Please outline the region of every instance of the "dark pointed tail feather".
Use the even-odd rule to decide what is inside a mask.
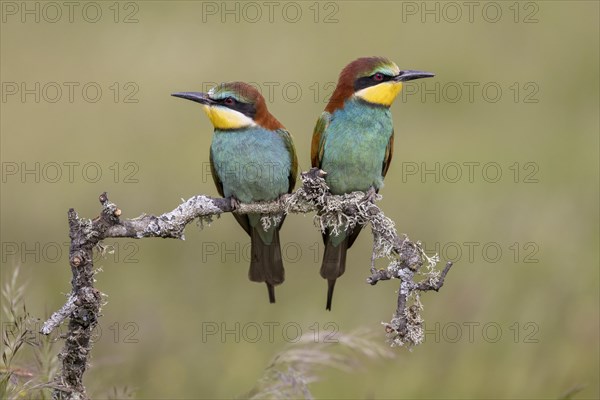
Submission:
[[[347,236],[345,240],[336,247],[330,243],[330,238],[329,231],[326,231],[323,235],[323,240],[325,245],[325,249],[322,266],[320,272],[322,277],[328,280],[328,287],[326,309],[331,311],[332,300],[336,279],[345,272],[347,250],[352,246],[359,234],[363,226],[357,226],[353,228],[351,232],[347,232]]]
[[[284,282],[285,275],[280,247],[279,234],[278,230],[275,231],[271,244],[265,244],[259,235],[256,229],[262,229],[262,227],[252,228],[251,237],[251,259],[249,271],[249,280],[256,282],[265,282],[268,289],[270,303],[275,303],[275,298],[274,287]]]
[[[329,279],[328,282],[327,301],[326,306],[326,310],[331,311],[332,300],[336,279]]]
[[[267,282],[266,281],[267,290],[268,288],[269,301],[271,304],[276,302],[275,297],[275,293],[274,286],[271,284]]]
[[[351,233],[349,235],[348,244],[347,248],[350,249],[354,243],[360,233],[362,229],[362,226],[358,225],[353,228]]]
[[[329,238],[326,239],[324,255],[320,273],[322,277],[328,280],[328,287],[326,309],[331,311],[332,300],[336,279],[342,275],[345,271],[347,250],[348,246],[348,236],[338,246],[334,246],[330,241]]]

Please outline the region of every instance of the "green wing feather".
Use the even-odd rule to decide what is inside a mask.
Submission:
[[[311,161],[312,167],[320,168],[322,163],[323,154],[324,146],[326,138],[326,130],[330,123],[331,119],[331,114],[326,111],[321,114],[318,120],[314,129],[311,146]]]
[[[212,149],[211,150],[209,156],[211,170],[211,174],[218,192],[223,198],[224,196],[223,183],[219,178],[216,171],[214,164],[213,158]],[[249,220],[247,215],[237,214],[234,213],[233,215],[242,228],[246,231],[248,235],[251,235],[251,228]]]
[[[392,133],[388,142],[386,149],[382,167],[382,176],[385,177],[389,169],[393,155],[394,134],[394,130],[392,130]]]
[[[275,132],[277,132],[284,142],[291,159],[290,173],[288,177],[289,183],[288,193],[290,193],[294,188],[296,181],[298,170],[298,163],[296,151],[291,134],[287,130],[279,129]]]
[[[210,151],[209,157],[211,173],[214,182],[218,192],[223,198],[224,196],[223,184],[222,182],[219,178],[216,171],[214,163],[212,148]]]

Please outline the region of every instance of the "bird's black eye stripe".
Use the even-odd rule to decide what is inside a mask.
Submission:
[[[388,81],[392,80],[394,77],[381,73],[376,73],[369,76],[362,77],[357,79],[354,84],[354,90],[356,91]]]
[[[254,118],[256,113],[256,109],[253,104],[245,103],[237,101],[234,97],[227,97],[226,98],[217,100],[218,103],[223,106],[242,113],[250,118]]]

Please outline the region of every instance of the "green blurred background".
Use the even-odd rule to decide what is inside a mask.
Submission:
[[[99,210],[98,195],[105,190],[127,217],[165,212],[193,194],[216,194],[207,166],[212,128],[198,105],[170,97],[171,92],[207,90],[211,82],[242,80],[259,84],[271,110],[294,135],[302,171],[308,168],[311,132],[342,67],[359,56],[386,55],[402,68],[435,71],[436,78],[410,85],[392,107],[397,138],[394,157],[380,205],[401,231],[457,263],[439,294],[424,294],[427,341],[412,352],[398,349],[396,359],[368,363],[362,371],[351,373],[325,370],[311,389],[317,398],[556,398],[577,385],[586,385],[574,398],[599,398],[599,271],[598,160],[599,144],[599,3],[593,1],[475,2],[471,14],[463,2],[274,2],[272,16],[264,3],[178,1],[75,3],[72,15],[63,3],[2,2],[1,53],[2,277],[20,264],[29,281],[26,301],[31,314],[42,318],[62,305],[69,288],[67,209],[74,206],[81,216],[95,217]],[[250,390],[274,355],[287,346],[281,327],[292,322],[308,334],[318,325],[322,337],[325,323],[333,321],[342,333],[369,326],[385,339],[379,323],[389,320],[394,310],[397,281],[366,285],[372,238],[365,232],[351,251],[346,274],[339,280],[332,313],[324,310],[326,284],[318,274],[322,246],[310,216],[290,215],[282,231],[287,280],[277,291],[278,303],[269,306],[264,286],[247,281],[248,262],[242,251],[250,242],[228,214],[202,230],[193,224],[186,229],[186,240],[114,240],[116,253],[98,261],[97,287],[108,296],[86,382],[91,393],[101,398],[112,385],[134,387],[138,398],[229,398]],[[256,343],[218,335],[202,337],[208,323],[242,332],[253,322],[265,327]],[[271,343],[265,323],[279,323]],[[21,173],[26,168],[39,170],[39,176]],[[440,174],[421,174],[437,167]],[[94,103],[98,86],[103,93]]]

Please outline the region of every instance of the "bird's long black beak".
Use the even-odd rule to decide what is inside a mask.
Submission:
[[[201,104],[207,105],[211,105],[213,102],[208,96],[206,93],[196,92],[176,92],[178,93],[173,93],[172,96],[181,98],[189,100],[200,103]]]
[[[436,75],[433,73],[423,71],[409,70],[404,70],[399,73],[394,79],[396,81],[402,82],[419,79],[424,78],[433,77]]]

